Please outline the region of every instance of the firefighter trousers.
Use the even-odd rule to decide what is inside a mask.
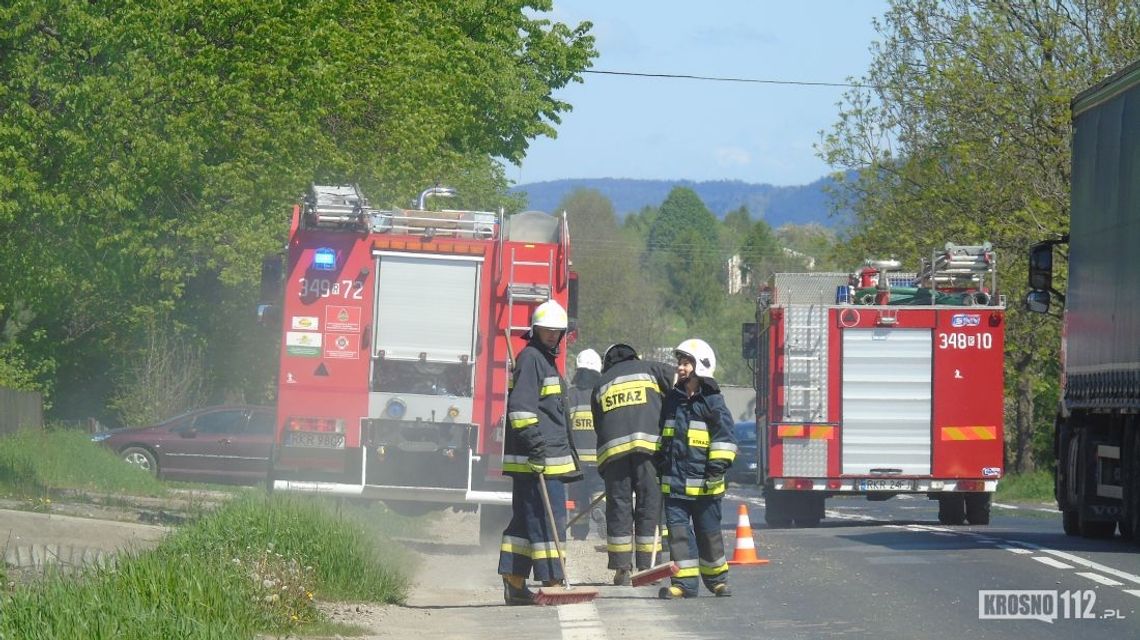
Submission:
[[[725,556],[721,525],[721,501],[720,497],[712,498],[684,499],[666,496],[664,500],[665,519],[670,533],[669,544],[672,560],[679,567],[679,571],[671,580],[672,585],[680,587],[688,597],[698,595],[698,576],[711,592],[715,585],[727,582],[729,565]]]
[[[579,482],[570,483],[567,488],[568,496],[575,506],[575,513],[567,516],[575,516],[583,510],[588,508],[595,497],[604,491],[604,484],[599,474],[596,466],[591,463],[581,463],[581,470],[584,478]],[[570,528],[570,535],[576,540],[583,540],[587,538],[591,522],[594,518],[592,514],[581,518]]]
[[[638,570],[650,568],[655,540],[655,530],[659,524],[661,505],[660,485],[651,454],[633,453],[609,462],[602,471],[606,493],[606,545],[608,556],[608,569],[630,569],[635,565]]]
[[[503,533],[500,549],[498,573],[502,575],[533,576],[537,582],[561,581],[564,577],[538,484],[539,475],[516,475],[513,479],[514,485],[512,495],[512,518]],[[566,516],[566,491],[564,483],[556,479],[545,479],[561,542],[561,532],[565,530]]]

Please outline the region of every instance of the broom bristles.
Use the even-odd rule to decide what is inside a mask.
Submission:
[[[669,562],[638,572],[631,577],[631,585],[637,587],[655,583],[666,578],[669,578],[677,574],[680,568],[673,562]]]
[[[541,605],[560,605],[582,603],[594,600],[600,594],[596,588],[588,587],[544,587],[537,590],[534,599],[535,603]]]

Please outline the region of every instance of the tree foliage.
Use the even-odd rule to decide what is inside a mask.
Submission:
[[[647,240],[647,266],[663,275],[665,286],[664,294],[666,306],[690,323],[698,317],[716,315],[723,299],[719,294],[727,255],[720,247],[718,221],[693,190],[686,187],[674,187],[660,207],[649,228]]]
[[[588,22],[573,27],[534,16],[552,7],[549,0],[488,3],[481,0],[439,2],[312,0],[185,0],[93,3],[80,0],[13,0],[0,9],[0,227],[0,234],[15,248],[0,258],[0,300],[20,302],[36,312],[29,336],[42,331],[46,340],[21,342],[22,369],[37,371],[58,360],[61,392],[79,393],[79,382],[105,378],[112,365],[132,352],[147,326],[166,325],[172,338],[211,343],[210,354],[237,354],[239,364],[268,346],[233,328],[247,324],[260,259],[284,244],[288,207],[311,182],[359,183],[376,204],[402,204],[424,187],[442,180],[461,190],[460,206],[485,209],[507,201],[503,171],[495,158],[518,162],[535,136],[548,135],[570,105],[553,97],[554,91],[577,79],[595,55]],[[242,392],[260,395],[266,387],[264,373],[244,377]],[[222,361],[214,358],[207,368],[220,371]],[[214,377],[222,385],[237,379]]]
[[[846,253],[852,259],[889,252],[899,256],[925,255],[946,241],[969,244],[992,241],[998,253],[1002,288],[1009,300],[1006,348],[1007,382],[1011,390],[1013,463],[1017,469],[1031,468],[1032,430],[1043,422],[1034,416],[1035,401],[1055,399],[1040,381],[1055,365],[1059,343],[1056,324],[1026,315],[1015,302],[1025,294],[1026,255],[1029,244],[1064,230],[1067,224],[1069,169],[1069,101],[1072,96],[1140,54],[1140,7],[1132,2],[1105,0],[1101,2],[1014,0],[991,2],[980,0],[895,0],[878,28],[883,40],[873,47],[874,60],[866,77],[844,97],[838,122],[824,141],[823,155],[837,170],[857,170],[853,179],[845,177],[839,204],[852,209],[857,223]]]

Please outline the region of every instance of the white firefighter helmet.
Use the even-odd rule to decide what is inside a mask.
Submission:
[[[568,329],[568,315],[565,309],[555,300],[549,300],[539,305],[534,311],[531,323],[531,327],[540,327],[564,331]]]
[[[597,372],[601,372],[602,362],[600,356],[594,349],[585,349],[577,355],[576,362],[577,369],[588,369]]]
[[[701,377],[714,377],[716,365],[716,357],[711,347],[701,339],[692,338],[684,341],[674,349],[674,354],[679,357],[686,356],[694,360],[694,375]]]

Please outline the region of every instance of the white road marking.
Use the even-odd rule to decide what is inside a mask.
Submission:
[[[587,602],[557,606],[558,616],[561,629],[561,636],[563,640],[603,640],[607,638],[606,631],[593,602]]]
[[[992,506],[994,507],[1011,510],[1026,510],[1057,514],[1061,513],[1058,509],[1045,507],[1034,507],[1014,505],[995,502],[991,502]]]
[[[1016,554],[1026,555],[1030,555],[1034,552],[1028,549],[1001,544],[998,544],[999,548],[1009,551]]]
[[[1045,565],[1060,569],[1072,569],[1072,566],[1046,556],[1034,556],[1031,558]]]
[[[1070,553],[1039,547],[1040,551],[1066,560],[1078,565],[1130,581],[1140,585],[1140,576],[1136,575],[1088,560]]]
[[[1076,575],[1082,576],[1099,583],[1108,586],[1123,586],[1123,583],[1101,575],[1096,573],[1088,572],[1076,572]]]
[[[1124,589],[1122,591],[1128,594],[1138,597],[1140,597],[1140,590],[1134,589]]]

